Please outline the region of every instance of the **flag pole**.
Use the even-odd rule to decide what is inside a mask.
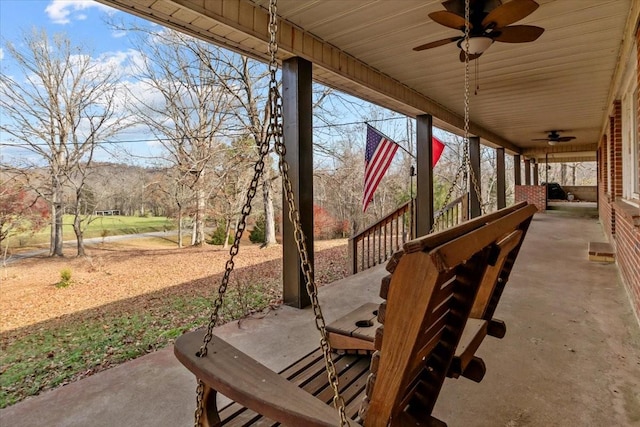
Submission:
[[[413,239],[415,234],[414,229],[414,208],[413,185],[413,176],[415,176],[415,168],[412,164],[410,167],[410,239]]]

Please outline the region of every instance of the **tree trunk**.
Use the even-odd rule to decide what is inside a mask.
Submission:
[[[264,245],[265,247],[277,244],[275,232],[275,218],[273,202],[271,172],[265,171],[262,179],[263,183],[263,195],[265,223],[265,238]]]
[[[62,230],[63,224],[62,195],[62,189],[59,181],[54,176],[53,183],[53,199],[51,207],[52,212],[51,213],[52,220],[51,229],[51,233],[50,256],[58,256],[63,257],[63,239],[62,241],[63,234]]]
[[[81,221],[81,217],[82,211],[81,207],[83,199],[82,196],[83,185],[80,185],[76,191],[75,208],[73,225],[73,229],[76,237],[77,245],[77,257],[85,257],[85,249],[83,239],[83,234]]]
[[[561,175],[560,184],[562,185],[566,185],[566,178],[567,170],[567,166],[565,163],[561,163]]]
[[[50,205],[51,212],[50,223],[51,221],[50,228],[50,247],[49,256],[55,256],[55,248],[56,234],[57,230],[55,225],[56,223],[56,204],[52,202]]]
[[[204,189],[199,185],[196,191],[196,210],[195,217],[192,240],[192,245],[197,246],[203,246],[205,238],[204,235],[204,220],[206,208],[206,195]]]
[[[181,248],[183,247],[183,237],[182,233],[183,223],[183,216],[182,207],[179,203],[178,206],[178,247]]]
[[[86,255],[85,250],[83,238],[83,234],[81,226],[81,217],[78,211],[75,213],[73,227],[76,236],[77,244],[77,257],[83,257]]]
[[[223,245],[223,249],[228,249],[229,247],[229,240],[231,228],[231,220],[230,218],[226,218],[225,223],[225,235]]]

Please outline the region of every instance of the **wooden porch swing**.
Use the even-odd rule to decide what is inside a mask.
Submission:
[[[387,267],[391,275],[383,279],[380,294],[384,301],[378,309],[377,318],[381,324],[375,334],[373,355],[336,355],[331,352],[324,318],[319,304],[299,215],[294,202],[282,138],[280,99],[276,82],[277,24],[276,0],[270,0],[270,107],[272,112],[267,141],[260,146],[260,154],[225,271],[207,328],[183,335],[175,343],[175,355],[198,379],[195,426],[251,425],[328,426],[340,425],[391,426],[447,426],[431,415],[444,380],[450,370],[481,285],[504,275],[504,265],[512,264],[535,209],[532,205],[521,204],[406,243],[402,252],[393,257]],[[301,262],[314,312],[316,326],[320,334],[320,347],[277,374],[213,334],[239,245],[271,140],[280,159],[279,164]],[[480,318],[473,328],[481,341],[490,322]],[[219,410],[216,401],[218,391],[235,402]],[[468,111],[465,107],[465,135],[468,136]]]

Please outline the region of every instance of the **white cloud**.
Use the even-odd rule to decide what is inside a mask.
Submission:
[[[3,60],[4,58],[4,52],[3,48],[0,48],[0,60]]]
[[[105,71],[114,70],[124,77],[128,77],[136,75],[139,69],[143,64],[143,59],[142,54],[138,51],[133,49],[129,49],[125,51],[112,51],[103,53],[93,60],[100,67],[104,67]]]
[[[70,23],[72,19],[81,20],[86,19],[86,14],[76,12],[82,11],[94,7],[106,12],[113,12],[113,9],[105,5],[96,2],[92,0],[53,0],[45,9],[45,11],[51,20],[55,23],[64,25]]]
[[[162,143],[160,141],[156,140],[149,140],[151,141],[146,141],[146,145],[149,147],[155,148],[159,148],[162,147]]]

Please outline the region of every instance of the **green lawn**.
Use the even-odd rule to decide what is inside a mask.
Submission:
[[[181,334],[207,324],[222,272],[203,279],[190,279],[185,271],[184,283],[150,293],[52,319],[36,324],[0,333],[0,409],[46,390],[74,381],[136,357],[165,347]],[[275,259],[234,270],[221,312],[221,324],[281,302],[281,260]],[[346,244],[316,252],[315,263],[317,269],[316,281],[319,287],[347,276],[346,255]]]
[[[187,284],[180,287],[133,298],[127,301],[81,312],[20,329],[0,333],[0,409],[40,392],[82,378],[123,362],[167,346],[177,337],[185,332],[207,324],[213,303],[210,290],[203,286],[204,281],[200,280],[196,286]],[[253,310],[259,311],[268,306],[281,287],[278,269],[269,268],[275,277],[261,278],[259,283],[251,283],[242,285],[232,282],[221,311],[221,322],[237,319],[246,315]],[[273,261],[250,267],[264,275],[264,265],[273,265]],[[219,282],[221,274],[209,279],[213,283]],[[236,277],[242,274],[236,271]],[[249,277],[258,277],[257,273]]]
[[[112,236],[116,235],[131,234],[170,230],[175,228],[173,221],[165,217],[112,216],[101,216],[92,218],[90,223],[86,227],[84,233],[84,238]],[[49,243],[50,233],[50,225],[36,233],[24,233],[9,238],[9,247],[14,249],[18,248],[35,246]],[[64,215],[63,220],[63,240],[75,240],[75,235],[72,224],[73,222],[73,215]]]

